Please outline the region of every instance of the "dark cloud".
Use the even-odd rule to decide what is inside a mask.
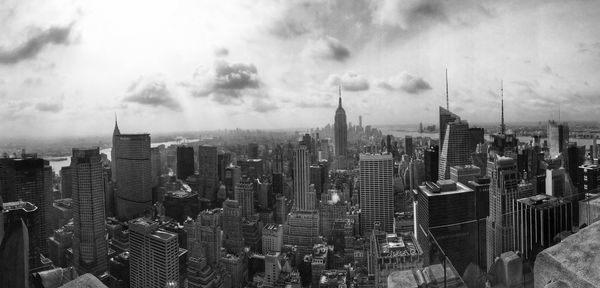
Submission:
[[[326,82],[329,86],[337,86],[341,85],[344,91],[364,91],[369,90],[370,86],[369,81],[362,75],[351,72],[348,72],[341,76],[334,74],[329,76]]]
[[[147,78],[141,78],[131,84],[127,90],[127,94],[123,100],[123,101],[156,107],[164,107],[171,110],[180,111],[181,107],[178,101],[173,96],[171,92],[168,88],[164,80],[157,77],[151,77]]]
[[[206,97],[210,96],[215,101],[224,104],[236,103],[241,97],[245,95],[260,98],[265,96],[260,89],[261,83],[258,77],[258,72],[256,67],[252,64],[236,63],[230,64],[224,61],[216,61],[213,67],[206,69],[197,69],[193,76],[193,81],[180,84],[188,88],[193,97]]]
[[[22,61],[34,58],[47,46],[52,44],[57,45],[65,45],[69,43],[69,38],[73,25],[72,23],[71,25],[64,27],[52,27],[46,30],[41,31],[21,44],[15,47],[7,49],[0,49],[0,64],[9,65],[15,64]]]
[[[35,107],[38,110],[44,112],[52,112],[54,113],[59,112],[63,110],[63,106],[62,101],[59,101],[55,102],[41,102],[36,104]]]
[[[227,48],[221,47],[216,49],[215,48],[214,54],[215,52],[215,56],[220,57],[225,57],[229,55],[229,50]]]
[[[379,83],[378,86],[386,90],[393,91],[403,91],[410,94],[418,94],[427,90],[430,90],[431,88],[430,84],[421,77],[413,76],[407,72],[403,72],[398,75],[390,78]]]
[[[321,38],[314,39],[307,43],[307,45],[304,50],[306,54],[312,57],[316,58],[342,62],[346,61],[350,56],[350,50],[343,45],[338,39],[331,37],[319,37]]]

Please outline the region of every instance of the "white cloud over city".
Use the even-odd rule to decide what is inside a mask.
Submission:
[[[436,106],[445,105],[445,70],[448,69],[450,108],[460,108],[462,117],[473,123],[493,123],[499,119],[499,86],[503,80],[507,122],[544,121],[554,115],[559,103],[563,120],[595,120],[599,107],[600,35],[595,27],[600,27],[600,3],[593,1],[502,1],[374,0],[212,1],[26,1],[9,0],[0,2],[0,80],[0,133],[21,136],[31,133],[51,135],[60,134],[86,135],[112,131],[114,113],[118,114],[122,130],[130,132],[156,132],[206,130],[241,127],[256,129],[317,127],[332,123],[340,84],[349,121],[356,122],[359,114],[367,124],[390,124],[437,123]]]

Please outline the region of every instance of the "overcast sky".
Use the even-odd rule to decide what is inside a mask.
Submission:
[[[339,83],[343,86],[343,102],[350,122],[358,123],[358,115],[362,115],[365,123],[382,124],[437,123],[437,106],[445,104],[444,68],[449,70],[450,109],[473,123],[496,123],[500,117],[499,83],[503,79],[507,122],[526,121],[545,121],[556,116],[559,103],[563,120],[596,120],[600,106],[598,73],[600,66],[600,1],[374,1],[287,1],[222,0],[184,1],[40,1],[0,0],[0,135],[78,135],[112,133],[114,113],[118,114],[121,132],[157,132],[230,128],[259,128],[314,127],[333,122]]]

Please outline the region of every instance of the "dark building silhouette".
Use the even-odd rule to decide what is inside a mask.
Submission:
[[[225,169],[230,165],[232,160],[231,157],[231,153],[225,152],[224,153],[220,153],[217,155],[218,169],[218,180],[222,182],[224,181],[225,177]]]
[[[37,225],[30,227],[28,233],[35,246],[30,252],[39,256],[39,253],[47,254],[47,242],[45,241],[51,226],[49,222],[52,205],[52,172],[46,161],[35,156],[25,155],[22,159],[4,158],[0,159],[0,195],[5,202],[9,202],[20,201],[29,202],[37,207],[36,220]],[[30,263],[32,269],[38,267],[42,264],[37,260],[35,263]]]
[[[474,153],[476,150],[478,144],[480,144],[485,143],[484,136],[484,129],[482,128],[474,127],[470,127],[469,130],[469,140],[468,149],[469,153]]]
[[[71,181],[71,173],[70,166],[66,166],[61,168],[60,172],[61,182],[61,198],[71,198],[72,190]]]
[[[579,191],[581,194],[592,193],[596,194],[600,192],[598,188],[600,187],[600,166],[596,164],[584,164],[578,167],[579,170],[578,174],[580,178],[579,183]]]
[[[434,182],[438,180],[439,162],[439,146],[433,145],[428,148],[424,151],[424,155],[425,177],[425,181],[429,181]]]
[[[208,146],[202,145],[198,147],[198,156],[200,185],[199,192],[199,199],[204,199],[210,202],[214,202],[216,199],[216,195],[218,187],[217,170],[218,170],[217,159],[218,159],[217,154],[218,154],[217,147],[213,146]]]
[[[194,163],[194,151],[193,147],[181,146],[177,146],[177,178],[182,180],[186,180],[189,176],[194,175],[195,168]]]
[[[431,182],[426,182],[415,191],[417,195],[416,223],[417,239],[423,250],[425,265],[429,265],[436,256],[429,240],[428,231],[433,235],[456,269],[461,275],[469,263],[478,263],[478,248],[479,240],[477,236],[485,233],[485,225],[481,225],[478,232],[478,222],[476,204],[476,192],[465,185],[451,180],[440,180],[435,183]]]
[[[29,202],[18,201],[14,202],[8,202],[1,205],[2,209],[3,223],[0,223],[3,226],[4,234],[0,244],[0,287],[28,287],[30,269],[40,266],[39,246],[35,243],[35,239],[29,237],[29,229],[34,230],[39,226],[38,207]]]

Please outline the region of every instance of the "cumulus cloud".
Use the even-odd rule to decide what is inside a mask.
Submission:
[[[265,96],[259,89],[261,85],[258,75],[257,68],[252,64],[236,63],[230,64],[224,61],[216,61],[214,66],[209,68],[197,69],[194,74],[191,82],[182,83],[182,86],[187,87],[192,95],[196,97],[206,97],[211,96],[213,100],[223,104],[228,104],[244,95],[253,96]]]
[[[316,58],[334,61],[343,62],[347,60],[350,56],[350,50],[343,45],[338,39],[332,37],[326,36],[328,37],[322,37],[310,40],[305,47],[303,53],[311,57]]]
[[[401,73],[386,80],[381,81],[378,86],[384,89],[391,91],[403,91],[410,94],[418,94],[427,90],[430,90],[431,88],[430,84],[422,78],[412,75],[405,71]]]
[[[0,64],[9,65],[15,64],[25,60],[35,58],[43,49],[49,45],[65,45],[69,43],[69,38],[73,25],[72,23],[71,25],[64,27],[52,27],[42,31],[31,37],[21,44],[12,48],[5,49],[7,48],[0,49]]]
[[[156,107],[164,107],[171,110],[180,111],[181,107],[178,101],[175,99],[164,80],[156,76],[151,77],[142,77],[131,84],[123,101],[125,102],[136,103]]]
[[[326,83],[330,86],[337,86],[341,85],[344,91],[364,91],[369,89],[370,87],[369,81],[363,76],[359,74],[352,72],[348,72],[340,76],[341,75],[333,74],[327,78]]]
[[[35,107],[38,110],[44,112],[52,112],[54,113],[59,112],[63,110],[63,106],[62,101],[59,101],[55,102],[41,102],[36,104]]]

